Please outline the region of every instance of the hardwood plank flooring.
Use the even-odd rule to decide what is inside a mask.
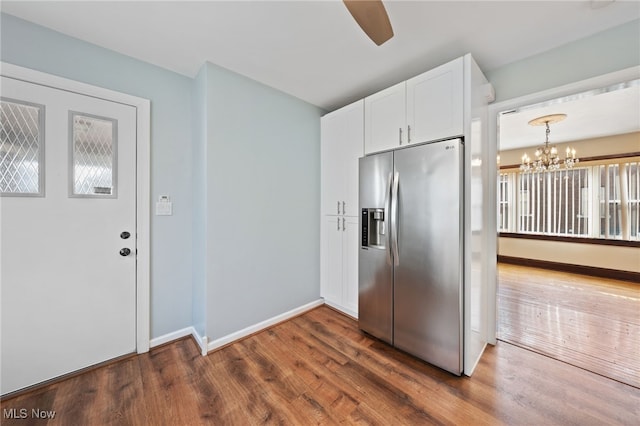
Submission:
[[[549,424],[566,425],[637,424],[640,417],[640,390],[504,342],[487,349],[472,377],[457,377],[414,358],[362,333],[354,320],[323,306],[203,357],[192,339],[184,339],[153,349],[147,353],[111,364],[2,402],[3,425],[112,425],[194,425],[203,424],[236,425],[281,424],[289,425],[334,424],[401,425],[435,424],[512,425]],[[31,418],[31,409],[54,410],[56,414],[53,420]],[[10,413],[20,413],[21,408],[27,410],[27,419],[10,419]]]
[[[498,338],[517,345],[636,387],[640,387],[640,285],[628,282],[501,263],[498,266],[499,281],[498,286]]]

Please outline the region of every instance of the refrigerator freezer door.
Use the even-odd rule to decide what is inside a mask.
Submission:
[[[461,187],[463,183],[462,174],[463,144],[458,139],[413,147],[395,151],[394,166],[398,174],[398,221],[397,231],[399,262],[394,271],[394,346],[459,376],[462,370],[462,287],[463,267],[462,236],[463,212]]]
[[[392,172],[393,153],[383,153],[359,159],[359,209],[384,209],[384,224],[386,240],[383,248],[369,247],[363,247],[361,242],[359,250],[359,282],[358,309],[359,327],[366,332],[388,343],[392,343],[393,299],[393,272],[389,254],[390,246],[388,242],[390,225],[389,218],[390,177]],[[362,216],[359,226],[362,233]]]

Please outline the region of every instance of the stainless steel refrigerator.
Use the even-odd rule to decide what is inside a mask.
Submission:
[[[461,138],[409,147],[363,157],[359,161],[359,204],[361,237],[359,255],[359,327],[364,331],[398,348],[459,376],[463,370],[463,177],[463,144]]]

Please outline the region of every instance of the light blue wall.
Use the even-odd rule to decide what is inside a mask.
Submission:
[[[636,20],[605,31],[564,45],[559,47],[504,66],[494,70],[485,71],[485,74],[496,90],[496,102],[514,98],[598,76],[634,66],[640,65],[640,20]]]
[[[205,64],[207,76],[208,139],[207,150],[207,336],[214,340],[285,312],[319,298],[319,258],[320,120],[323,110],[276,90],[212,64]]]
[[[1,14],[1,60],[7,62],[145,98],[151,100],[152,202],[160,195],[170,195],[174,204],[174,215],[170,217],[152,216],[151,291],[151,316],[152,338],[192,325],[203,335],[216,339],[319,298],[319,119],[323,111],[300,100],[208,63],[194,80],[97,46],[61,34],[6,14]]]
[[[162,194],[171,196],[175,215],[168,217],[151,216],[151,335],[155,337],[192,325],[191,240],[192,206],[191,175],[191,79],[149,64],[64,35],[6,14],[0,14],[0,59],[6,62],[148,99],[151,103],[151,187],[152,201]]]
[[[208,122],[207,111],[207,90],[206,67],[203,67],[192,83],[192,95],[193,105],[192,109],[193,127],[192,174],[193,204],[193,220],[192,224],[193,246],[192,251],[193,273],[192,300],[192,311],[193,325],[200,336],[206,336],[206,279],[207,275],[206,254],[207,243],[206,239],[207,225],[207,166],[207,126]]]

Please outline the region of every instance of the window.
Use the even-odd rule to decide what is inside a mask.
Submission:
[[[510,232],[571,237],[585,237],[630,240],[640,241],[640,162],[619,162],[611,164],[597,164],[587,167],[579,167],[548,172],[522,173],[517,170],[503,171],[498,175],[498,231],[503,232]],[[517,191],[509,190],[516,186]]]
[[[44,133],[44,106],[6,99],[1,99],[0,104],[0,194],[11,196],[42,196],[44,192]]]
[[[100,197],[113,198],[116,194],[116,178],[115,167],[117,155],[116,148],[117,122],[111,119],[72,112],[70,112],[72,157],[72,167],[71,174],[72,178],[71,193],[73,197]]]
[[[629,215],[630,240],[640,241],[640,163],[638,162],[626,164],[627,170],[627,180],[628,178],[627,190],[629,195],[627,200]]]
[[[508,231],[509,227],[509,210],[510,212],[509,192],[511,188],[509,174],[505,173],[500,173],[498,177],[498,188],[497,192],[498,196],[498,231]]]
[[[639,230],[640,218],[638,213],[639,197],[639,175],[640,163],[634,162],[599,166],[600,192],[600,204],[599,213],[600,229],[599,236],[603,238],[631,240],[640,240]]]

